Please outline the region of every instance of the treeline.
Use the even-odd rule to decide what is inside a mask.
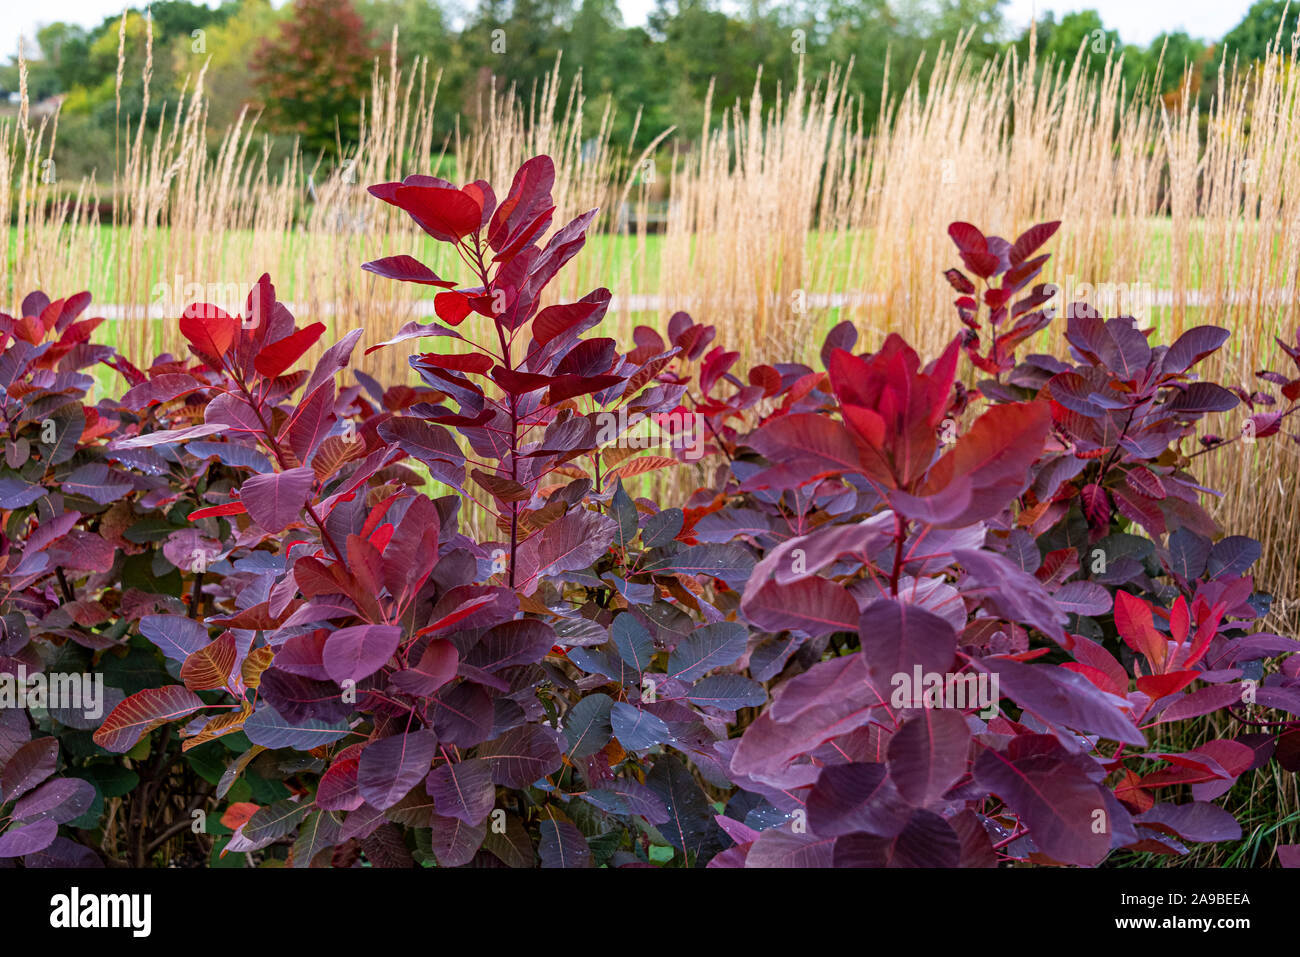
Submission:
[[[399,29],[398,57],[404,64],[421,55],[442,75],[438,98],[439,124],[450,133],[457,114],[472,116],[492,83],[529,93],[554,67],[559,56],[566,79],[580,71],[588,100],[612,96],[617,104],[614,139],[642,145],[667,126],[698,130],[711,83],[715,108],[749,98],[759,68],[765,97],[793,84],[801,58],[810,81],[852,61],[849,90],[861,98],[865,117],[876,117],[886,89],[897,91],[910,79],[918,62],[969,33],[969,49],[976,58],[990,58],[1015,45],[1027,52],[1029,32],[1013,30],[1004,17],[1004,0],[801,0],[781,4],[757,0],[725,7],[716,0],[659,0],[645,26],[624,24],[616,0],[482,0],[466,11],[439,0],[294,0],[275,9],[268,0],[229,0],[214,8],[182,0],[162,0],[89,29],[57,21],[41,28],[27,57],[29,99],[35,104],[62,96],[58,157],[65,173],[88,172],[112,152],[118,121],[170,109],[205,64],[210,128],[220,131],[249,103],[263,110],[262,127],[285,149],[295,141],[332,157],[354,137],[375,56],[386,57],[394,26]],[[1165,57],[1160,92],[1176,100],[1189,69],[1194,92],[1209,95],[1208,77],[1226,53],[1245,61],[1260,58],[1282,24],[1286,0],[1260,0],[1233,31],[1216,40],[1170,32],[1144,47],[1128,45],[1092,11],[1042,17],[1036,26],[1039,54],[1072,60],[1082,45],[1086,69],[1099,71],[1109,52],[1120,52],[1129,91]],[[0,68],[0,89],[10,93],[19,87],[17,59]],[[152,73],[147,103],[143,77],[147,65]],[[152,17],[153,48],[148,47],[146,17]],[[1291,7],[1285,30],[1294,30],[1297,12]],[[119,72],[119,47],[125,51],[125,67]]]

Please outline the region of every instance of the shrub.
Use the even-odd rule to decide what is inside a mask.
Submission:
[[[0,711],[0,859],[28,864],[196,863],[173,852],[195,816],[214,811],[202,849],[213,866],[277,860],[300,866],[785,866],[991,866],[1006,860],[1095,866],[1119,849],[1183,855],[1186,843],[1237,838],[1237,823],[1215,803],[1244,772],[1294,755],[1294,721],[1246,718],[1249,707],[1300,713],[1290,640],[1257,630],[1269,603],[1249,575],[1259,544],[1221,532],[1201,506],[1194,459],[1230,442],[1198,431],[1206,415],[1246,405],[1252,414],[1236,443],[1282,434],[1300,388],[1283,373],[1260,372],[1289,401],[1196,377],[1228,335],[1204,326],[1156,348],[1133,321],[1070,307],[1068,360],[1015,352],[1051,320],[1049,287],[1035,285],[1055,223],[1033,228],[1011,243],[959,223],[950,230],[968,272],[948,271],[964,333],[927,364],[897,334],[863,355],[847,322],[829,332],[818,370],[799,364],[759,365],[737,375],[738,356],[683,312],[661,333],[640,326],[629,351],[591,333],[609,308],[609,290],[541,308],[544,288],[583,245],[590,212],[552,233],[552,163],[541,156],[521,166],[507,194],[422,176],[371,187],[464,261],[468,282],[445,279],[405,254],[364,264],[375,275],[434,287],[437,322],[408,324],[379,349],[432,337],[459,350],[411,355],[420,385],[336,384],[362,334],[356,329],[302,368],[325,326],[298,326],[263,275],[239,317],[196,303],[179,320],[193,357],[162,356],[142,371],[89,339],[95,323],[75,321],[90,297],[26,299],[22,318],[0,317],[9,445],[3,474],[5,600],[0,672],[100,674],[109,711],[100,719],[63,703]],[[1151,729],[1230,708],[1252,731],[1172,754],[1149,743]],[[640,475],[687,462],[708,480],[677,508],[632,494]],[[127,378],[124,396],[84,405],[95,363]],[[467,535],[461,505],[472,500],[487,518],[486,541]],[[990,378],[969,389],[959,380],[962,353]]]
[[[1048,257],[1030,258],[1056,225],[1036,226],[1011,243],[956,223],[951,230],[967,267],[986,283],[984,294],[958,269],[948,272],[968,333],[927,366],[895,335],[874,356],[853,356],[851,328],[833,330],[822,353],[827,374],[790,369],[785,401],[752,431],[727,441],[734,463],[720,490],[729,506],[709,517],[721,536],[740,531],[765,550],[741,600],[741,612],[761,633],[750,638],[750,670],[775,682],[771,705],[728,746],[731,780],[762,802],[726,826],[736,845],[714,861],[719,865],[990,866],[1003,858],[1096,865],[1117,847],[1181,855],[1184,841],[1231,840],[1241,833],[1230,815],[1208,802],[1274,754],[1275,734],[1249,734],[1172,755],[1151,749],[1145,732],[1159,724],[1252,703],[1297,713],[1293,666],[1261,680],[1263,660],[1295,649],[1294,641],[1254,630],[1268,603],[1247,574],[1260,546],[1238,535],[1210,543],[1215,531],[1180,446],[1205,414],[1237,406],[1233,393],[1190,372],[1224,343],[1227,332],[1206,327],[1190,330],[1169,348],[1152,348],[1130,318],[1102,321],[1083,306],[1072,306],[1067,335],[1075,365],[1041,355],[1016,364],[1013,347],[1046,324],[1044,285],[1013,302]],[[955,421],[972,397],[953,387],[959,346],[996,378],[979,384],[980,415],[960,434]],[[949,699],[982,687],[991,693],[983,718]],[[744,386],[732,398],[699,405],[729,415],[746,402]],[[1191,785],[1191,804],[1156,801],[1176,785]],[[1265,419],[1254,435],[1274,434],[1290,409]],[[980,301],[989,310],[990,343],[981,351]]]

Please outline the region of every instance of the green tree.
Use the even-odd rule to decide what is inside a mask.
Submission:
[[[1259,0],[1250,7],[1242,21],[1224,36],[1221,45],[1227,48],[1229,60],[1236,55],[1244,64],[1263,59],[1268,48],[1278,37],[1280,31],[1283,50],[1290,51],[1290,37],[1297,28],[1297,22],[1300,17],[1300,4],[1293,2],[1288,6],[1286,0]]]
[[[459,99],[458,95],[471,71],[461,53],[459,37],[451,25],[448,13],[433,0],[364,0],[357,9],[366,25],[378,40],[391,42],[394,26],[398,31],[397,49],[399,64],[404,67],[411,65],[417,57],[427,60],[429,81],[441,74],[435,112],[438,123],[444,129],[450,131],[455,121]]]
[[[187,34],[180,38],[172,53],[177,72],[181,74],[195,73],[206,63],[205,92],[209,100],[208,127],[219,137],[234,123],[245,106],[257,102],[257,92],[248,65],[249,51],[258,49],[263,40],[277,32],[281,14],[272,8],[270,0],[239,0],[222,22],[205,28],[200,42],[196,42]]]

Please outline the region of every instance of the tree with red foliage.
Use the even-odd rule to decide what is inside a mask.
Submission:
[[[265,107],[267,120],[274,130],[300,135],[304,146],[310,149],[326,149],[336,142],[336,134],[345,141],[355,135],[374,60],[383,52],[349,0],[294,0],[289,16],[281,23],[277,36],[265,39],[252,60],[256,88]]]

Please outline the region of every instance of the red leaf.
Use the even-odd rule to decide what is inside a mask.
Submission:
[[[1109,525],[1111,510],[1109,499],[1104,489],[1095,483],[1090,483],[1081,490],[1082,505],[1084,514],[1093,529],[1106,529]]]
[[[1012,266],[1016,266],[1025,261],[1050,238],[1055,234],[1061,224],[1058,220],[1030,227],[1016,239],[1009,253],[1009,261]]]
[[[986,411],[943,457],[937,462],[927,478],[922,494],[933,494],[945,488],[958,476],[966,477],[976,489],[1006,482],[1028,482],[1028,468],[1042,452],[1051,423],[1051,412],[1047,403],[1035,402],[999,404]]]
[[[1170,612],[1170,629],[1172,637],[1180,643],[1186,640],[1190,627],[1190,615],[1185,597],[1180,594]]]
[[[1114,616],[1117,630],[1126,643],[1134,650],[1146,656],[1156,670],[1160,670],[1166,657],[1167,645],[1166,639],[1155,629],[1151,608],[1142,600],[1124,591],[1117,591]]]
[[[238,334],[239,321],[213,305],[194,303],[187,308],[179,321],[180,331],[198,353],[216,369],[221,370],[220,359],[229,351]]]
[[[1182,690],[1199,676],[1199,671],[1177,671],[1158,675],[1139,677],[1136,682],[1138,690],[1149,696],[1154,701]]]
[[[1126,476],[1127,483],[1133,490],[1150,499],[1161,500],[1165,498],[1167,493],[1163,483],[1158,475],[1145,466],[1139,466],[1130,470]]]
[[[482,354],[447,355],[432,353],[426,353],[418,355],[418,361],[423,365],[434,366],[449,370],[484,374],[491,370],[494,361],[489,356]]]
[[[95,743],[109,751],[123,753],[130,750],[145,732],[159,724],[186,716],[202,707],[204,702],[194,693],[181,685],[170,685],[164,687],[144,690],[128,697],[116,706],[93,736]]]
[[[502,366],[496,366],[492,371],[492,378],[510,395],[522,395],[548,387],[559,377],[508,369]]]
[[[490,221],[488,239],[491,248],[498,251],[498,258],[506,258],[514,253],[536,233],[552,212],[551,192],[555,178],[554,163],[548,155],[538,155],[523,163],[516,173],[507,196],[498,207]],[[503,250],[508,241],[511,248]]]
[[[200,389],[204,388],[204,384],[190,375],[181,373],[163,373],[131,388],[121,397],[120,404],[125,408],[134,410],[143,409],[152,404],[166,402]]]
[[[238,828],[260,809],[259,805],[247,802],[232,803],[223,814],[220,820],[223,825],[233,830]]]
[[[425,231],[441,241],[456,241],[478,230],[480,224],[482,211],[480,204],[471,196],[457,189],[426,186],[401,186],[396,189],[392,203],[410,214]]]
[[[481,607],[490,603],[495,600],[495,595],[487,595],[468,600],[443,617],[418,631],[416,635],[421,636],[445,629],[465,618]]]
[[[202,508],[188,514],[187,519],[192,521],[202,518],[246,513],[246,509],[243,503],[239,501]]]
[[[598,302],[579,302],[548,306],[539,312],[533,321],[532,328],[533,335],[539,346],[546,343],[582,322],[603,305]]]
[[[309,349],[319,339],[325,328],[324,323],[316,322],[311,325],[296,331],[290,335],[262,348],[255,359],[255,369],[264,376],[273,379],[281,375]]]
[[[369,676],[386,664],[396,650],[401,640],[401,628],[389,625],[359,625],[341,629],[332,633],[326,641],[322,654],[323,664],[331,679],[337,683],[347,680],[358,681]]]
[[[965,252],[976,252],[983,253],[987,251],[987,240],[979,229],[973,225],[965,222],[952,222],[948,228],[948,232],[960,251]]]
[[[617,375],[582,376],[574,374],[557,376],[552,383],[548,395],[548,402],[553,405],[566,399],[602,391],[624,381],[625,377]]]
[[[459,325],[467,317],[471,310],[470,298],[459,292],[444,292],[435,296],[434,303],[435,313],[443,320],[453,326]]]

